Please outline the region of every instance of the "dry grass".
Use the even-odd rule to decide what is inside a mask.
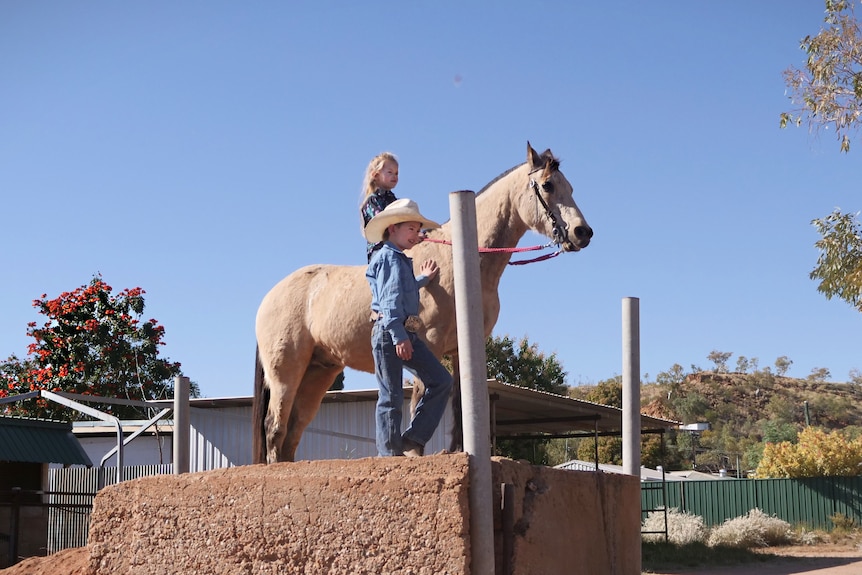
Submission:
[[[800,548],[809,547],[814,555],[819,555],[819,550],[840,548],[862,549],[862,530],[852,522],[840,515],[833,518],[834,529],[829,532],[809,530],[801,527],[795,530],[787,522],[754,509],[743,516],[727,520],[721,525],[710,528],[704,527],[702,517],[674,509],[668,509],[668,542],[664,542],[664,535],[644,534],[642,546],[642,564],[645,572],[740,565],[758,564],[772,561],[781,556],[781,548],[792,550],[798,555]],[[642,525],[644,531],[656,531],[664,528],[663,513],[657,512],[649,515]]]

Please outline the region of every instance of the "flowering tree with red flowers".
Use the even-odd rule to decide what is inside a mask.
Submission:
[[[173,377],[182,374],[180,364],[159,357],[159,347],[163,345],[164,329],[155,319],[141,320],[145,305],[142,288],[125,289],[117,295],[112,295],[112,289],[98,274],[88,284],[49,300],[45,294],[32,303],[47,320],[41,327],[32,321],[28,326],[27,334],[36,340],[28,346],[28,359],[20,360],[12,354],[0,367],[0,397],[37,390],[62,391],[87,395],[142,400],[171,398],[173,394]],[[6,404],[7,412],[24,416],[75,420],[77,414],[60,405],[41,399]],[[141,408],[106,404],[96,407],[122,418],[141,417]]]

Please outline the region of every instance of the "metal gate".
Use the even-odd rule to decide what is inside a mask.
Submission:
[[[100,487],[116,483],[116,468],[66,468],[68,469],[49,469],[48,490],[42,491],[15,489],[0,494],[0,553],[0,569],[14,564],[26,556],[52,554],[67,548],[82,547],[87,544],[93,501]],[[124,481],[146,476],[172,473],[172,464],[163,465],[131,466],[123,469]]]
[[[69,468],[67,469],[51,469],[49,473],[48,512],[48,554],[68,548],[85,546],[87,542],[90,518],[94,498],[100,487],[116,483],[116,468]],[[123,468],[123,477],[124,481],[146,476],[172,473],[172,464],[132,466]]]

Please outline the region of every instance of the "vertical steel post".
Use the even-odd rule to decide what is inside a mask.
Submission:
[[[189,399],[190,395],[190,385],[188,377],[176,376],[174,382],[174,400],[173,459],[173,474],[189,473],[189,456],[190,446],[189,442],[190,432],[190,423],[189,419],[190,413]]]
[[[475,195],[471,190],[449,193],[452,230],[453,265],[456,311],[456,319],[465,452],[470,455],[470,489],[469,496],[471,523],[470,529],[472,566],[472,575],[494,575],[494,548],[492,480],[490,456],[490,429],[484,327],[476,216]]]
[[[623,412],[622,430],[623,436],[623,473],[640,477],[641,454],[640,443],[641,430],[640,425],[640,384],[639,299],[632,297],[622,299],[622,330],[623,336],[622,347],[623,351],[622,388]]]
[[[12,487],[11,492],[10,522],[9,545],[8,549],[9,559],[9,565],[15,565],[18,561],[18,545],[20,526],[21,487]]]

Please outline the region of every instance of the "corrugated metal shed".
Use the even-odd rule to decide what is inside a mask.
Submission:
[[[621,409],[488,380],[488,387],[492,419],[491,434],[497,438],[516,437],[578,437],[598,435],[619,435],[622,430],[622,413]],[[376,456],[374,416],[378,390],[335,390],[327,393],[317,414],[303,435],[295,456],[300,460],[337,459],[371,457]],[[190,400],[190,471],[194,472],[252,463],[252,397],[230,397],[226,398],[194,398]],[[442,420],[426,449],[426,453],[436,453],[450,447],[455,419],[450,402]],[[644,434],[675,427],[679,423],[641,415],[641,429]],[[109,439],[104,451],[116,443],[114,428],[104,426],[100,431]],[[404,426],[409,418],[410,389],[405,387]],[[171,435],[173,422],[168,420],[158,426],[162,435]],[[171,461],[169,440],[164,448],[164,461]],[[171,406],[170,400],[152,403]],[[94,459],[102,456],[91,450]],[[145,463],[159,463],[158,458]],[[76,432],[83,433],[76,425]]]
[[[68,422],[8,417],[0,417],[0,461],[38,463],[46,463],[75,464],[91,466],[92,462],[72,432],[72,424]]]
[[[569,437],[622,434],[622,409],[488,380],[488,389],[492,414],[492,435],[499,437]],[[303,435],[297,451],[297,459],[334,459],[372,457],[376,455],[374,413],[378,392],[374,389],[331,391],[324,397],[320,410]],[[202,470],[220,466],[251,464],[251,396],[234,398],[192,399],[192,449],[191,458],[193,470]],[[426,447],[426,453],[435,453],[450,447],[454,417],[450,403],[433,438]],[[678,422],[641,415],[641,433],[654,433],[678,426]],[[408,419],[411,389],[405,387],[405,426]]]
[[[594,462],[579,460],[571,460],[567,462],[556,466],[554,468],[576,471],[585,471],[592,472],[597,470],[602,472],[609,473],[626,474],[622,466],[609,464],[599,464],[598,469]],[[685,481],[686,477],[675,476],[670,473],[663,474],[661,470],[640,467],[641,481],[647,482],[676,481]]]
[[[577,437],[595,435],[621,435],[623,428],[623,414],[622,409],[504,383],[488,379],[488,386],[492,416],[492,434],[499,438],[521,438],[533,436],[547,437]],[[641,433],[658,433],[678,426],[679,422],[641,415],[640,420]]]
[[[317,414],[302,436],[296,455],[297,460],[352,459],[376,456],[375,433],[375,410],[377,390],[328,392]],[[252,397],[242,398],[192,399],[190,414],[191,423],[190,472],[252,463]],[[426,453],[436,453],[449,447],[453,420],[450,403],[432,438],[426,446]],[[403,409],[405,424],[409,418],[409,402],[410,390],[406,389]]]

